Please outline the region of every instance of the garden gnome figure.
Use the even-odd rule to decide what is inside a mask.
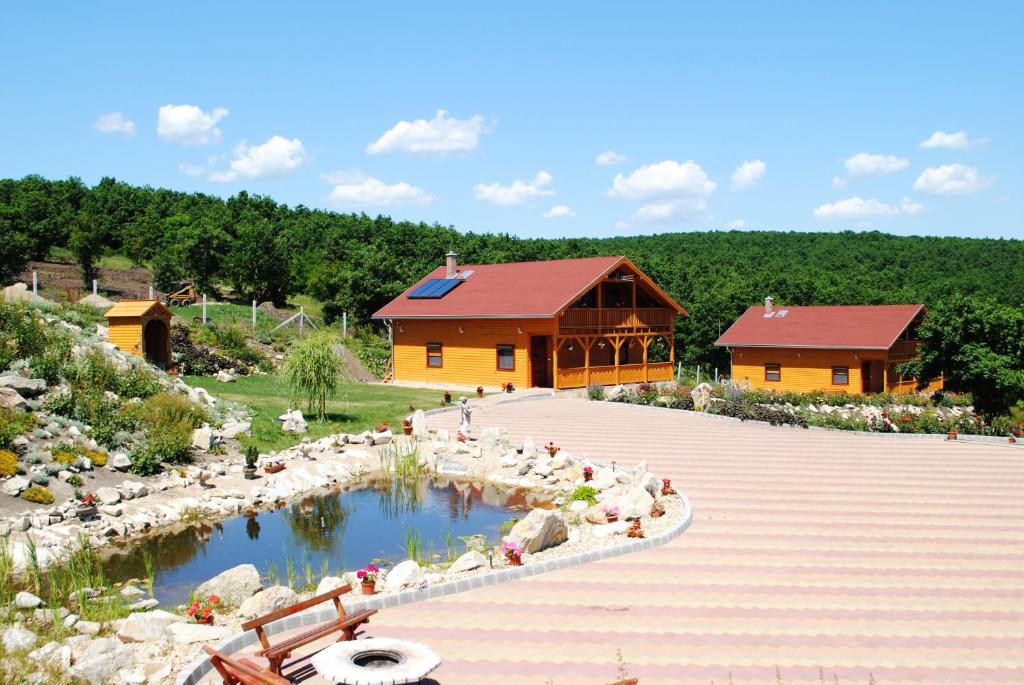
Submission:
[[[471,406],[469,405],[467,397],[461,396],[459,402],[460,416],[459,433],[467,438],[469,437],[470,431],[471,415],[473,410]]]

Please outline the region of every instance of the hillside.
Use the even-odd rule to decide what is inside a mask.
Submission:
[[[303,294],[319,299],[328,320],[346,309],[354,322],[366,321],[373,311],[440,262],[446,250],[456,249],[463,264],[617,254],[627,255],[652,276],[691,313],[677,334],[683,362],[724,366],[727,360],[711,343],[746,307],[769,294],[787,304],[851,304],[919,302],[932,306],[955,292],[991,298],[1006,305],[1024,303],[1024,242],[1016,240],[894,236],[876,232],[811,233],[755,231],[703,231],[609,238],[523,239],[504,234],[460,233],[456,228],[289,206],[243,192],[226,200],[208,195],[132,186],[107,177],[91,189],[77,179],[52,180],[30,177],[0,180],[0,232],[11,237],[0,250],[0,278],[11,281],[28,259],[44,259],[56,248],[67,248],[89,275],[103,255],[118,254],[151,269],[159,286],[184,276],[245,301],[253,298],[283,303],[290,295]]]

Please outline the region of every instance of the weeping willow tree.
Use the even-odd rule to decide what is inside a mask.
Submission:
[[[326,403],[329,398],[333,398],[336,393],[342,368],[342,361],[334,352],[334,336],[326,332],[321,332],[309,336],[293,344],[284,361],[282,372],[289,388],[290,398],[293,404],[305,400],[309,414],[315,413],[318,420],[323,421],[326,416]]]

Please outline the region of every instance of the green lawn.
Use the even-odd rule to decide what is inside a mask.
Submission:
[[[209,302],[207,308],[207,317],[209,321],[219,326],[236,324],[242,327],[247,334],[251,335],[252,330],[252,310],[251,305],[241,305],[230,303],[217,303]],[[192,326],[194,320],[198,326],[202,319],[202,306],[201,297],[197,304],[184,307],[175,307],[171,310],[185,323]],[[257,308],[257,334],[265,335],[281,322]]]
[[[287,386],[276,376],[254,376],[242,377],[230,384],[221,383],[210,377],[187,376],[184,380],[190,385],[204,388],[217,397],[247,405],[254,413],[252,432],[254,441],[261,451],[279,450],[295,444],[308,435],[312,440],[336,432],[361,432],[385,421],[396,431],[400,430],[401,420],[410,413],[409,406],[426,410],[435,408],[441,399],[439,391],[353,383],[341,384],[336,398],[328,403],[328,417],[322,424],[307,416],[310,426],[309,434],[296,436],[284,433],[274,420],[288,409]]]

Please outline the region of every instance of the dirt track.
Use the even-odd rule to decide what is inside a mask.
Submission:
[[[27,269],[19,275],[19,280],[31,286],[33,269],[38,272],[40,294],[49,299],[63,300],[66,290],[78,291],[83,290],[79,296],[89,294],[89,289],[83,289],[80,272],[78,265],[52,262],[30,262]],[[152,278],[149,270],[143,267],[132,267],[127,269],[116,269],[100,268],[98,278],[100,292],[115,299],[130,299],[147,297]]]

